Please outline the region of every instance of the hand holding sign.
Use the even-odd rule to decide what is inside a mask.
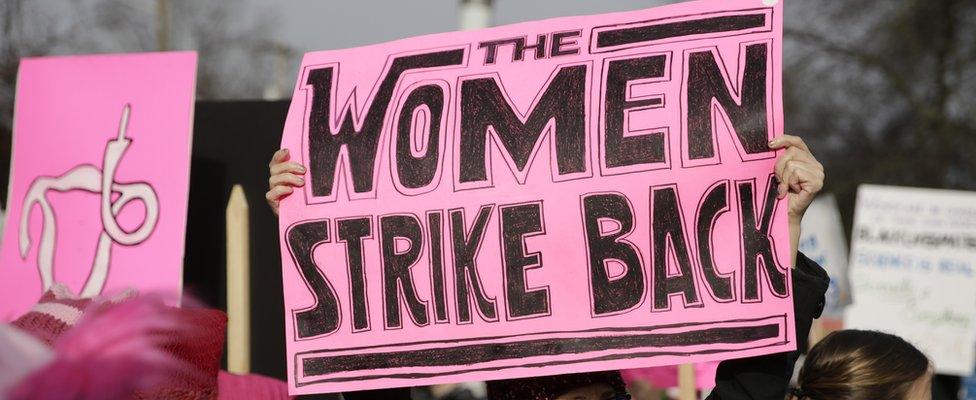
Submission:
[[[789,215],[791,254],[791,265],[795,265],[800,235],[800,222],[805,212],[823,186],[825,176],[822,164],[817,161],[805,143],[800,137],[789,135],[784,135],[770,141],[769,146],[773,149],[786,149],[778,158],[775,167],[775,175],[779,183],[777,189],[779,200],[789,195]]]
[[[293,187],[299,187],[304,186],[305,180],[300,176],[306,172],[305,167],[295,162],[289,162],[290,156],[288,149],[280,149],[275,152],[269,165],[269,190],[266,194],[266,199],[275,214],[277,215],[280,199],[293,192]]]
[[[822,189],[825,176],[823,167],[812,154],[802,138],[790,135],[784,135],[770,141],[770,149],[785,149],[785,151],[777,160],[775,167],[776,178],[780,182],[778,188],[778,198],[782,198],[789,194],[789,214],[791,222],[795,220],[798,223],[818,192]]]

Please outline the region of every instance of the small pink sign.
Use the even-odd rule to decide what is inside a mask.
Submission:
[[[9,320],[24,312],[55,282],[62,283],[80,295],[92,296],[132,287],[138,290],[179,294],[182,284],[182,269],[188,193],[190,153],[197,55],[193,52],[27,58],[21,61],[17,83],[11,176],[0,260],[0,319]]]
[[[783,130],[781,94],[782,8],[759,0],[705,0],[631,12],[536,21],[489,29],[431,35],[353,49],[307,53],[304,58],[281,142],[308,170],[305,187],[282,201],[280,219],[290,392],[298,394],[510,378],[700,362],[786,351],[795,348],[789,269],[789,244],[785,202],[778,202],[772,173],[776,155],[766,144]]]

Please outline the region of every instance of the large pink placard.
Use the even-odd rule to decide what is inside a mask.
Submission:
[[[308,170],[304,187],[282,201],[280,216],[289,381],[292,393],[330,392],[677,364],[787,351],[795,348],[789,270],[789,245],[785,202],[777,201],[772,171],[776,155],[766,144],[783,130],[780,75],[782,7],[773,0],[707,0],[623,13],[545,20],[482,30],[431,35],[353,49],[307,53],[304,58],[281,142]]]
[[[181,289],[189,177],[189,165],[197,56],[192,52],[78,56],[23,59],[20,64],[14,117],[12,167],[0,261],[0,319],[9,320],[26,311],[53,283],[61,283],[83,297],[105,294],[132,287],[140,291],[178,295]]]

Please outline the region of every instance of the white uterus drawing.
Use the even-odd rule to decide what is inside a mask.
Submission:
[[[89,275],[80,294],[83,298],[101,294],[108,276],[113,244],[132,246],[145,241],[155,229],[159,215],[159,201],[156,193],[150,184],[143,182],[120,183],[115,181],[115,173],[124,154],[132,142],[126,135],[131,107],[127,103],[123,109],[117,136],[107,142],[103,155],[101,169],[92,164],[81,164],[58,176],[38,176],[32,183],[25,197],[20,218],[19,235],[20,255],[25,261],[31,248],[30,217],[35,204],[39,206],[43,219],[38,247],[37,264],[43,290],[48,290],[54,282],[54,254],[56,250],[57,215],[46,197],[50,191],[66,192],[78,189],[100,195],[99,217],[102,226]],[[116,217],[126,204],[134,200],[142,201],[145,209],[144,219],[138,228],[128,231],[119,226]]]

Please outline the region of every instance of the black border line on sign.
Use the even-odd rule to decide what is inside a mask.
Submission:
[[[698,323],[683,323],[632,328],[622,327],[600,328],[572,331],[556,331],[519,335],[511,335],[450,340],[436,340],[388,345],[368,346],[330,350],[315,350],[296,353],[293,362],[296,387],[322,383],[334,383],[354,381],[368,381],[382,379],[411,379],[462,375],[468,373],[523,368],[530,368],[625,359],[667,356],[686,356],[702,354],[712,354],[766,348],[790,343],[788,337],[787,314],[780,314],[757,318],[724,320]],[[621,332],[638,332],[644,334],[658,330],[681,328],[692,328],[686,331],[666,334],[676,336],[677,340],[692,338],[705,332],[715,325],[726,323],[753,323],[749,325],[728,328],[746,330],[761,330],[772,331],[744,341],[731,343],[744,344],[753,343],[766,339],[782,338],[781,341],[746,347],[733,346],[700,350],[679,351],[682,345],[675,345],[672,350],[632,351],[646,346],[637,346],[614,348],[610,347],[602,348],[598,351],[624,350],[624,353],[599,355],[571,360],[555,360],[486,367],[480,367],[476,364],[466,364],[461,360],[451,366],[442,365],[436,367],[454,367],[448,372],[420,372],[362,375],[352,377],[344,376],[301,381],[303,374],[307,377],[321,376],[325,374],[304,374],[307,366],[303,364],[309,360],[322,359],[326,363],[330,357],[321,354],[341,352],[347,354],[366,350],[369,356],[388,361],[398,353],[406,353],[425,349],[413,349],[393,352],[368,352],[381,348],[391,349],[427,345],[426,350],[435,347],[429,345],[449,345],[441,349],[462,347],[464,343],[479,341],[490,341],[482,346],[496,347],[528,341],[529,336],[588,334],[607,333],[602,338]],[[524,361],[526,357],[543,356],[556,356],[576,353],[566,345],[565,351],[557,354],[524,354],[490,361]],[[555,347],[579,337],[545,339]],[[684,346],[700,346],[702,343],[692,343]],[[330,373],[344,373],[360,370],[351,370]],[[595,351],[577,353],[584,356]],[[394,368],[406,368],[411,366],[405,365]]]

